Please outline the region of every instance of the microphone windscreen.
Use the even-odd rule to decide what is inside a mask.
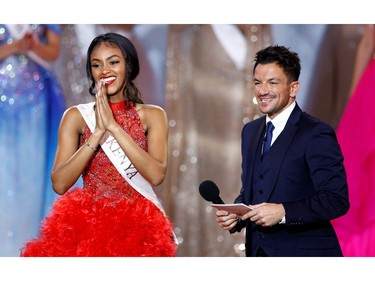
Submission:
[[[220,192],[219,189],[215,183],[210,180],[206,180],[201,183],[199,187],[199,191],[202,197],[206,200],[211,202],[216,200],[219,196]]]

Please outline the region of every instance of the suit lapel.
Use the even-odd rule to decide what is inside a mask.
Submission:
[[[263,160],[262,165],[266,165],[270,167],[270,170],[267,177],[264,180],[263,199],[267,202],[270,198],[275,187],[280,173],[280,169],[289,149],[292,145],[292,141],[297,131],[298,126],[296,125],[300,118],[302,110],[296,105],[289,118],[283,131],[282,132],[273,144],[267,154]]]
[[[246,162],[246,169],[247,170],[243,171],[245,180],[245,186],[249,187],[253,185],[252,184],[254,173],[254,164],[257,160],[255,158],[258,152],[257,153],[258,146],[263,138],[265,127],[265,121],[266,117],[264,116],[259,118],[259,124],[254,130],[253,136],[251,136],[251,132],[249,132],[250,136],[250,140],[246,150],[244,152],[244,156],[247,156],[242,160]],[[245,203],[248,204],[250,203],[250,198],[251,188],[245,188]]]

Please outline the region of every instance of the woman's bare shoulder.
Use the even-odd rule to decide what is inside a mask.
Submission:
[[[70,127],[74,128],[80,132],[83,132],[84,128],[85,128],[86,124],[80,112],[76,106],[72,106],[65,110],[64,114],[63,115],[61,123],[64,125],[70,126]]]
[[[76,106],[72,106],[72,107],[67,108],[64,113],[63,116],[64,119],[75,119],[82,118],[81,114]]]
[[[167,115],[165,111],[162,107],[156,105],[150,104],[136,104],[136,109],[140,117],[142,124],[143,124],[146,131],[152,127],[166,126],[167,122]]]
[[[157,105],[149,104],[137,104],[136,106],[136,110],[139,112],[144,112],[147,114],[160,114],[164,115],[166,114],[165,110],[161,107]]]

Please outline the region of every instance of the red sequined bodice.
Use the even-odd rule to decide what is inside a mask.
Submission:
[[[136,196],[140,196],[140,194],[131,187],[121,175],[114,166],[101,148],[99,147],[93,156],[87,167],[84,171],[82,176],[84,183],[84,188],[93,190],[93,191],[105,196],[111,197],[111,194],[121,194],[129,198]],[[119,103],[112,103],[110,104],[115,120],[132,138],[137,144],[145,150],[147,150],[147,139],[138,114],[134,106],[127,107],[123,101]],[[91,135],[90,128],[86,127],[81,140],[81,145],[84,144]]]

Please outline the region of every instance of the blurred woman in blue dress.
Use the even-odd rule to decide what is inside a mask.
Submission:
[[[39,225],[55,198],[51,185],[50,173],[56,148],[58,124],[65,109],[65,103],[62,90],[55,76],[50,70],[51,64],[58,58],[60,51],[60,39],[61,29],[59,25],[40,25],[34,24],[6,25],[0,24],[0,189],[0,256],[19,256],[19,249],[25,241],[37,233]]]

